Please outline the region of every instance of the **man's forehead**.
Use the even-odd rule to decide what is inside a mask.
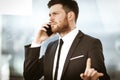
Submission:
[[[58,12],[62,10],[63,10],[63,6],[60,4],[56,4],[50,7],[50,13],[54,12]]]

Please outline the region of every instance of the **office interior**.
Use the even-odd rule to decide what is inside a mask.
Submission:
[[[34,38],[37,29],[44,23],[49,21],[49,10],[47,6],[47,4],[49,0],[0,0],[0,80],[24,80],[23,75],[24,55],[24,46],[31,43]],[[78,2],[80,9],[79,16],[78,20],[76,24],[78,29],[87,34],[100,39],[102,43],[104,56],[105,60],[105,63],[109,76],[110,74],[111,80],[120,80],[120,75],[119,77],[120,71],[120,61],[119,63],[120,57],[120,0],[75,0]],[[58,38],[58,36],[57,35],[53,37],[46,41],[46,44],[43,44],[42,52],[44,56],[44,52],[48,43]]]

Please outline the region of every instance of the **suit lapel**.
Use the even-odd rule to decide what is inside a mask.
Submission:
[[[75,38],[68,53],[64,66],[63,70],[62,75],[63,76],[66,70],[70,59],[76,48],[80,40],[80,36],[81,38],[83,34],[80,30],[79,32]]]
[[[56,51],[58,43],[58,40],[54,42],[56,43],[53,45],[50,53],[51,53],[51,57],[50,58],[52,59],[50,63],[52,63],[51,67],[52,65],[51,69],[52,67],[53,68],[54,58]],[[53,70],[53,69],[52,69],[52,70]]]
[[[45,60],[47,60],[43,63],[45,63],[45,68],[44,71],[45,69],[45,74],[48,74],[46,75],[47,79],[50,79],[48,80],[52,79],[52,75],[53,69],[54,58],[56,50],[58,44],[58,40],[57,40],[51,44],[53,45],[49,47],[51,48],[48,48],[47,52],[48,51],[49,52],[46,56]],[[50,49],[50,53],[49,51]]]

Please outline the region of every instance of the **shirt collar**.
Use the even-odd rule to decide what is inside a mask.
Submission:
[[[64,42],[73,41],[76,36],[77,35],[79,30],[77,29],[79,28],[76,28],[74,29],[63,37],[62,38],[62,39]],[[61,39],[61,36],[59,34],[59,39]]]

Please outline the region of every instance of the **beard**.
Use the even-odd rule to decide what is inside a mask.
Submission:
[[[58,28],[57,32],[60,33],[66,33],[70,31],[70,28],[67,17],[65,18],[64,19],[64,20],[60,22],[61,24],[62,25],[56,27],[58,27],[57,30]]]

